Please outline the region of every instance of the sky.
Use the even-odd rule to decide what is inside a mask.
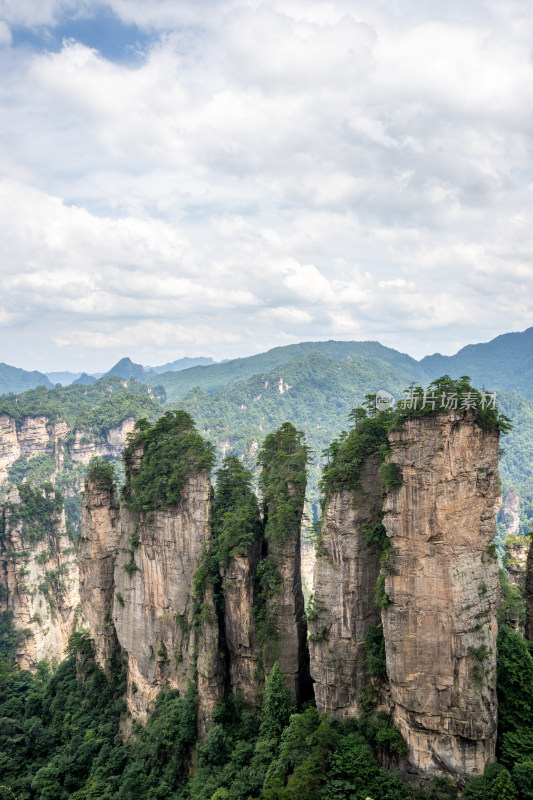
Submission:
[[[123,356],[152,366],[185,356],[207,355],[220,360],[309,339],[376,340],[419,358],[434,351],[450,355],[463,346],[533,325],[533,3],[521,0],[221,0],[0,0],[0,361],[27,369],[104,371]]]

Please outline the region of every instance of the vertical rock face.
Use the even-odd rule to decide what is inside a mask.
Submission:
[[[3,413],[0,417],[0,484],[8,478],[8,470],[21,455],[34,456],[44,454],[53,454],[56,461],[56,468],[61,469],[63,462],[63,450],[59,443],[69,435],[69,428],[66,422],[61,420],[55,423],[50,422],[49,418],[42,415],[25,417],[18,426],[16,420]]]
[[[93,457],[120,457],[127,441],[127,436],[134,430],[135,420],[132,416],[122,421],[118,426],[106,430],[99,437],[91,436],[87,437],[87,431],[77,430],[73,432],[73,439],[69,444],[69,452],[72,459],[75,463],[88,464]]]
[[[224,625],[225,639],[229,657],[229,677],[231,686],[234,692],[241,693],[249,705],[255,705],[258,687],[256,676],[257,666],[254,609],[254,575],[261,557],[261,541],[258,540],[247,555],[238,555],[232,558],[227,568],[222,571],[222,587],[224,595]]]
[[[276,661],[287,680],[287,685],[294,691],[297,701],[301,699],[301,680],[305,669],[307,628],[304,616],[304,603],[301,578],[301,559],[300,536],[301,517],[303,510],[303,499],[296,512],[297,520],[293,530],[288,531],[283,541],[274,541],[270,539],[268,543],[268,555],[272,560],[279,575],[279,583],[276,591],[269,595],[267,601],[267,614],[271,624],[277,633],[276,638],[269,641],[264,651],[264,665],[267,676]]]
[[[409,746],[408,759],[415,771],[423,774],[448,773],[457,778],[480,774],[494,758],[497,720],[496,678],[496,610],[499,594],[497,562],[491,548],[499,493],[497,467],[498,433],[482,431],[471,418],[453,414],[407,419],[402,430],[390,432],[391,461],[401,469],[404,483],[386,496],[384,523],[393,548],[388,560],[392,574],[385,572],[385,588],[390,604],[382,610],[387,665],[394,719]]]
[[[57,470],[63,469],[65,450],[75,463],[88,464],[93,456],[119,457],[126,444],[128,434],[133,430],[135,422],[134,417],[129,417],[116,426],[96,435],[90,431],[78,430],[73,432],[72,440],[69,441],[70,427],[63,419],[53,423],[46,415],[26,416],[19,424],[7,414],[0,414],[0,484],[8,478],[8,470],[19,457],[26,455],[30,457],[46,454],[54,456]]]
[[[106,660],[114,653],[117,642],[116,635],[112,620],[112,611],[114,591],[114,570],[118,547],[118,500],[114,486],[108,486],[92,481],[88,485],[83,497],[82,512],[82,534],[78,541],[78,552],[80,567],[80,593],[82,610],[88,622],[94,642],[97,662],[105,669]]]
[[[12,612],[13,624],[20,638],[15,657],[22,668],[33,670],[39,661],[46,659],[58,661],[64,658],[69,638],[80,621],[80,603],[77,566],[73,544],[66,531],[64,514],[59,509],[52,510],[53,494],[44,496],[47,518],[36,516],[31,519],[31,530],[29,529],[24,500],[20,498],[16,490],[11,490],[7,503],[0,507],[0,612]],[[43,497],[44,491],[35,493]]]
[[[365,458],[360,475],[360,488],[353,491],[334,492],[328,499],[324,511],[319,551],[315,566],[313,603],[309,621],[309,643],[311,670],[317,707],[321,711],[330,711],[341,718],[359,713],[358,696],[371,679],[364,666],[364,637],[368,625],[381,625],[381,613],[374,601],[374,592],[380,569],[380,553],[376,546],[368,546],[364,528],[380,524],[381,492],[377,454]]]
[[[529,537],[521,536],[512,533],[508,533],[504,542],[506,554],[504,561],[504,565],[507,572],[509,583],[516,587],[523,587],[527,566],[527,562],[530,545]]]
[[[267,557],[261,566],[260,585],[260,613],[263,618],[258,633],[261,644],[261,664],[266,677],[277,661],[298,701],[304,699],[310,687],[306,685],[307,659],[307,624],[305,618],[301,574],[301,532],[306,486],[306,466],[309,454],[302,432],[297,431],[290,423],[283,423],[277,431],[266,437],[258,456],[261,472],[259,483],[264,503],[264,533]]]
[[[197,573],[210,536],[210,479],[206,473],[193,475],[186,481],[179,506],[173,510],[133,514],[124,504],[121,508],[117,557],[114,572],[113,623],[119,643],[127,658],[128,686],[127,703],[134,717],[144,721],[151,704],[162,687],[168,685],[185,693],[189,681],[198,679],[200,709],[199,713],[200,729],[205,725],[211,710],[221,697],[222,675],[218,654],[218,625],[212,592],[206,581],[199,585]]]

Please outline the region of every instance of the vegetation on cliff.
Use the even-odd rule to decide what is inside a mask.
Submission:
[[[510,419],[492,406],[490,399],[486,399],[483,393],[473,388],[467,375],[455,380],[446,375],[433,381],[425,390],[419,386],[412,386],[404,392],[404,397],[390,410],[376,412],[376,395],[366,395],[366,405],[354,408],[350,415],[352,426],[348,431],[344,431],[324,450],[325,464],[320,485],[324,500],[334,491],[357,488],[362,463],[371,453],[378,453],[381,461],[380,472],[385,490],[394,488],[402,482],[396,465],[385,461],[389,451],[388,432],[402,427],[407,419],[450,413],[454,411],[465,414],[472,408],[474,415],[474,423],[484,430],[496,430],[504,434],[511,430]]]
[[[309,460],[310,451],[305,442],[303,432],[297,431],[291,423],[286,422],[275,432],[266,436],[258,455],[258,464],[261,468],[259,484],[265,507],[266,516],[265,535],[270,542],[280,544],[288,538],[299,533],[307,480],[306,467]]]
[[[165,414],[153,425],[144,419],[138,422],[123,455],[126,466],[131,473],[131,479],[126,483],[124,496],[130,508],[135,511],[159,510],[178,506],[181,500],[183,488],[188,477],[195,473],[210,473],[215,463],[215,448],[198,433],[191,417],[184,411],[169,412]],[[131,472],[133,453],[140,450],[143,454],[139,468]]]
[[[101,488],[111,491],[115,483],[115,469],[113,463],[106,459],[96,457],[91,460],[88,467],[85,485],[86,490],[89,483],[93,483]]]
[[[246,554],[253,543],[261,533],[262,527],[257,498],[252,487],[253,477],[250,471],[245,468],[235,456],[228,456],[217,473],[216,487],[214,495],[212,515],[212,525],[218,564],[226,567],[233,556]]]
[[[27,416],[46,416],[51,423],[63,418],[73,429],[86,427],[96,424],[99,430],[108,429],[130,416],[139,419],[139,412],[145,417],[156,420],[161,412],[160,405],[156,400],[160,395],[134,379],[127,381],[115,376],[109,376],[100,379],[90,386],[78,384],[48,389],[44,385],[18,395],[12,394],[0,395],[0,414],[7,414],[19,423]]]
[[[42,487],[35,489],[27,484],[22,484],[17,487],[19,496],[19,502],[4,504],[3,509],[9,510],[9,523],[11,528],[21,524],[21,537],[24,544],[32,545],[46,538],[56,534],[58,523],[63,506],[63,496],[50,484],[46,484]],[[0,514],[0,540],[2,536],[5,516],[5,512]]]

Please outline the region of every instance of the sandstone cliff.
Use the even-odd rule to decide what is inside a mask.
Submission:
[[[81,621],[78,570],[73,543],[66,531],[64,514],[53,492],[25,490],[22,498],[15,489],[10,492],[7,503],[0,507],[0,612],[11,612],[14,626],[19,636],[16,658],[22,668],[33,670],[39,661],[46,659],[57,662],[64,658],[69,638]]]
[[[96,661],[105,669],[107,660],[113,655],[117,645],[116,633],[112,620],[112,612],[114,592],[114,574],[115,562],[118,552],[118,520],[119,506],[116,490],[113,484],[93,480],[89,482],[83,497],[82,510],[82,533],[78,541],[78,554],[80,569],[80,593],[82,610],[87,621],[95,644]]]
[[[530,547],[530,542],[529,537],[508,533],[504,542],[505,551],[504,566],[507,572],[509,583],[516,587],[523,588],[526,573],[528,554]]]
[[[225,642],[229,658],[229,682],[234,692],[241,693],[250,706],[255,705],[259,688],[257,677],[257,651],[256,622],[254,614],[255,593],[254,588],[254,578],[261,556],[261,540],[257,540],[246,554],[237,555],[231,559],[227,568],[221,568],[222,588],[224,599],[224,628]]]
[[[457,779],[481,773],[494,758],[497,720],[496,677],[496,609],[499,597],[498,568],[492,546],[495,515],[500,498],[497,473],[498,433],[483,431],[473,423],[473,417],[455,413],[409,419],[401,430],[390,432],[391,462],[400,467],[403,484],[386,496],[384,524],[392,546],[388,570],[383,570],[388,605],[383,610],[387,670],[395,721],[407,742],[411,767],[420,774],[448,773]]]
[[[202,586],[195,582],[210,535],[210,500],[211,488],[209,476],[205,473],[191,476],[186,482],[179,507],[171,510],[134,514],[123,503],[120,513],[118,549],[114,573],[113,623],[119,643],[127,659],[128,685],[127,704],[134,718],[145,720],[148,710],[162,686],[171,686],[185,693],[188,682],[197,678],[200,691],[200,726],[205,725],[210,712],[222,694],[222,674],[218,659],[218,625],[211,588],[205,580]]]
[[[381,613],[374,600],[374,591],[380,570],[380,549],[375,545],[368,545],[366,532],[381,523],[381,483],[378,470],[378,455],[374,454],[365,458],[360,475],[360,487],[351,491],[335,492],[328,498],[324,509],[322,527],[314,575],[314,594],[311,609],[308,614],[310,636],[309,641],[311,668],[317,706],[321,711],[330,711],[342,718],[359,713],[358,696],[371,679],[365,666],[364,653],[365,633],[370,625],[381,626]]]
[[[6,414],[0,414],[0,485],[7,480],[9,468],[22,456],[50,455],[54,457],[57,473],[63,469],[66,452],[74,463],[87,464],[93,456],[120,457],[126,443],[128,434],[134,429],[135,420],[131,417],[125,419],[117,426],[111,428],[101,434],[96,435],[90,432],[77,430],[72,432],[67,422],[60,420],[53,422],[45,415],[25,416],[20,423]]]

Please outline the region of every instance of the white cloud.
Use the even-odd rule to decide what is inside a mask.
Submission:
[[[159,1],[109,0],[108,6],[125,22],[151,32],[155,39],[143,58],[132,64],[114,63],[83,43],[67,38],[57,52],[33,52],[13,46],[0,51],[0,106],[5,130],[0,139],[0,216],[2,296],[1,325],[13,328],[0,359],[44,369],[69,364],[95,349],[113,359],[132,346],[131,356],[153,363],[202,348],[219,357],[260,350],[270,344],[313,338],[375,338],[418,355],[531,325],[533,250],[531,124],[533,65],[530,57],[533,11],[527,2],[500,3],[484,0],[427,7],[407,1],[397,15],[387,2],[276,0]],[[9,45],[9,26],[51,26],[74,15],[98,13],[93,2],[0,2],[0,41]]]
[[[4,20],[0,20],[0,47],[5,47],[11,45],[12,40],[12,36],[11,31],[9,27]]]

